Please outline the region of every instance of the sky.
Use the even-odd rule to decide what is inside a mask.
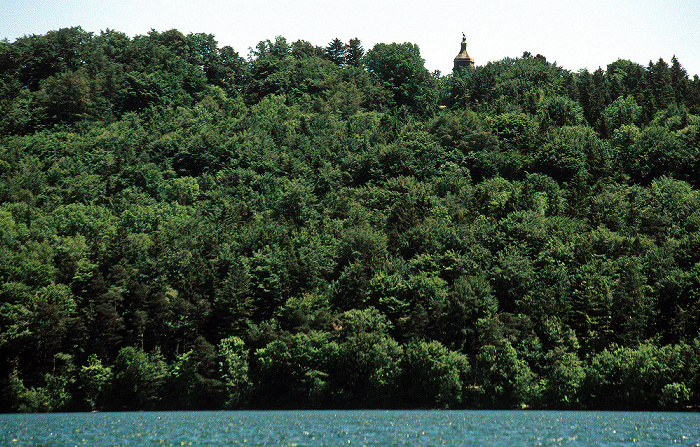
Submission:
[[[444,75],[451,71],[454,57],[459,53],[462,31],[467,35],[468,53],[479,65],[509,57],[520,57],[525,52],[544,55],[549,61],[574,72],[585,68],[592,71],[622,58],[644,65],[662,58],[667,62],[675,55],[691,77],[700,73],[700,8],[697,0],[530,0],[526,1],[496,0],[220,0],[0,0],[0,39],[6,38],[12,41],[24,35],[39,34],[65,27],[78,26],[95,33],[108,29],[124,32],[131,37],[148,33],[151,29],[213,34],[221,47],[228,44],[244,57],[260,41],[282,36],[290,42],[303,39],[323,48],[336,37],[345,42],[357,37],[367,51],[377,43],[410,42],[418,45],[429,71],[440,70]]]

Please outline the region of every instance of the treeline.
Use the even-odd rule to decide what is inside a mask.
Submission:
[[[690,78],[676,58],[641,65],[621,59],[602,69],[572,73],[529,53],[449,75],[428,72],[416,44],[379,44],[366,51],[357,39],[320,46],[278,38],[260,43],[245,58],[210,35],[155,31],[132,38],[110,29],[97,35],[73,27],[0,44],[0,411],[263,408],[505,408],[675,409],[698,408],[700,396],[700,78]]]

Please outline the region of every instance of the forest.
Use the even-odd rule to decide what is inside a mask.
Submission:
[[[74,27],[0,42],[0,412],[220,409],[485,408],[692,410],[700,409],[700,77],[689,75],[675,56],[642,65],[621,58],[602,69],[571,72],[528,52],[448,74],[427,71],[416,43],[381,43],[365,50],[359,38],[319,45],[277,37],[259,43],[244,56],[209,35],[156,30],[132,38],[114,29],[93,33]]]

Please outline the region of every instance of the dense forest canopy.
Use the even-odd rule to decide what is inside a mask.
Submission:
[[[279,37],[261,42],[245,57],[206,34],[155,31],[131,38],[113,29],[94,34],[76,27],[0,42],[0,411],[262,408],[514,408],[684,409],[700,406],[700,78],[690,78],[676,57],[643,65],[620,59],[594,71],[570,72],[529,53],[446,75],[428,72],[415,43],[383,43],[366,50],[359,39],[330,41],[325,47]]]

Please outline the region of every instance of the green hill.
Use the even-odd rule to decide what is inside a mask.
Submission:
[[[280,38],[259,43],[246,58],[207,35],[168,31],[133,37],[111,30],[95,35],[77,27],[0,43],[0,411],[25,411],[259,408],[502,408],[697,409],[700,398],[700,78],[690,78],[676,58],[643,66],[622,59],[602,70],[570,72],[529,53],[446,75],[427,72],[416,44],[379,44],[365,51],[358,39],[321,46]]]

